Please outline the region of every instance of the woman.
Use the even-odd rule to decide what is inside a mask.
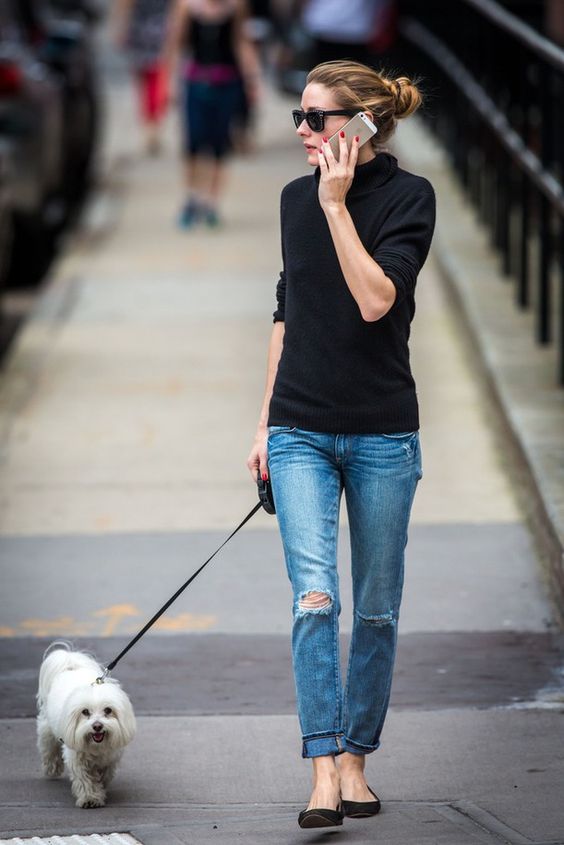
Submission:
[[[160,151],[161,140],[160,135],[162,123],[168,104],[168,95],[166,74],[161,60],[167,16],[171,0],[118,0],[113,7],[114,24],[114,39],[118,46],[127,48],[139,92],[140,112],[145,134],[146,151],[153,156]]]
[[[245,31],[244,24],[247,18],[246,0],[177,0],[171,16],[165,55],[167,62],[171,65],[185,49],[191,54],[183,70],[184,85],[183,102],[184,110],[187,196],[180,215],[180,226],[188,228],[201,221],[213,227],[219,224],[218,206],[225,178],[224,161],[231,148],[232,122],[241,98],[242,84],[249,101],[255,101],[258,88],[259,64],[256,52]]]
[[[314,174],[293,180],[282,190],[281,211],[283,268],[278,285],[265,395],[256,436],[247,463],[253,477],[270,475],[287,566],[294,593],[293,661],[304,757],[313,758],[313,789],[309,805],[298,817],[301,828],[342,824],[343,816],[362,817],[377,814],[381,804],[364,779],[365,755],[378,748],[389,699],[394,660],[409,514],[421,470],[417,397],[409,363],[408,338],[414,311],[414,284],[430,247],[435,217],[434,191],[427,180],[402,170],[384,147],[399,120],[414,112],[422,100],[417,88],[405,76],[394,81],[356,62],[334,61],[316,66],[308,75],[300,109],[293,113],[297,131]],[[336,561],[339,502],[344,490],[350,527],[354,613],[347,679],[342,689],[339,668],[338,617],[340,610]],[[341,132],[338,163],[326,140],[361,110],[378,126],[378,134],[360,148],[357,135],[349,149]]]

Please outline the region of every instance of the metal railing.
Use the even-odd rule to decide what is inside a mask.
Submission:
[[[515,280],[515,301],[520,308],[534,308],[536,338],[540,344],[558,343],[558,379],[564,383],[564,50],[537,33],[492,0],[406,0],[401,4],[400,35],[406,49],[401,51],[402,67],[424,77],[429,104],[422,114],[443,143],[468,194],[490,232],[492,245],[500,251],[503,274]]]

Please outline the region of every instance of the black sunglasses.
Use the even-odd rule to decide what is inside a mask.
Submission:
[[[314,109],[307,111],[296,109],[291,112],[296,129],[298,128],[305,119],[309,128],[314,132],[318,133],[323,131],[325,126],[325,117],[333,115],[344,115],[353,116],[358,112],[354,110],[330,110]]]

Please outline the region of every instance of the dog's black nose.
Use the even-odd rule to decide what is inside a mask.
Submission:
[[[92,725],[92,730],[95,732],[100,732],[103,730],[103,726],[101,723],[97,722]]]

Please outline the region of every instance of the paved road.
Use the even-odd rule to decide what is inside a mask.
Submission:
[[[321,841],[319,835],[298,831],[294,818],[308,796],[309,764],[301,760],[289,659],[290,597],[275,520],[261,513],[218,557],[152,633],[125,658],[117,673],[133,698],[141,729],[123,761],[107,807],[94,813],[74,809],[67,783],[41,780],[34,747],[34,694],[40,654],[52,637],[67,636],[108,662],[151,614],[220,542],[256,501],[244,464],[260,403],[279,261],[278,198],[282,184],[306,171],[287,116],[291,104],[273,96],[264,107],[257,155],[233,164],[222,232],[182,233],[173,226],[181,194],[172,120],[165,157],[150,161],[139,155],[129,91],[118,79],[110,92],[105,189],[92,210],[90,235],[78,241],[59,266],[0,377],[1,427],[0,552],[3,576],[0,623],[2,772],[0,779],[0,836],[129,830],[144,843],[273,842]],[[411,354],[421,403],[424,475],[413,510],[395,684],[381,749],[367,760],[371,783],[384,800],[384,810],[377,819],[349,823],[336,834],[356,844],[376,840],[397,844],[564,843],[562,650],[529,534],[518,507],[500,427],[480,384],[431,256],[420,278]],[[346,652],[350,614],[346,514],[342,518],[343,648]]]

